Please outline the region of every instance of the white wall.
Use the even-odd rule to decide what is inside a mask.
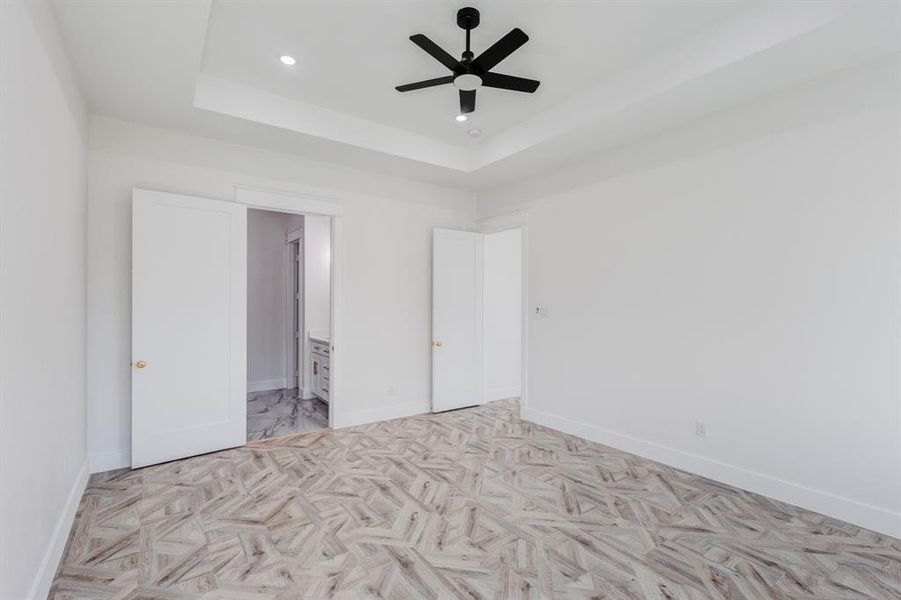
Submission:
[[[520,396],[522,364],[521,336],[522,332],[522,235],[521,228],[485,234],[484,243],[484,358],[485,401]]]
[[[346,206],[342,220],[343,348],[338,348],[343,379],[339,426],[428,411],[429,398],[430,336],[430,243],[432,226],[459,227],[471,222],[475,212],[472,194],[231,144],[96,117],[90,121],[88,248],[88,442],[92,470],[103,470],[128,464],[130,421],[130,197],[132,186],[233,201],[237,184],[294,192],[319,194],[338,199]]]
[[[249,391],[284,388],[288,383],[287,356],[289,329],[287,300],[288,272],[286,238],[287,231],[295,226],[295,215],[268,211],[249,209],[248,214],[248,287],[247,354],[248,364],[247,379]]]
[[[323,216],[310,215],[305,218],[304,237],[304,321],[306,350],[304,366],[304,382],[311,382],[311,350],[309,335],[328,336],[330,332],[331,276],[331,218]],[[309,387],[305,384],[305,397],[313,397]]]
[[[527,418],[874,529],[901,537],[901,390],[899,384],[901,314],[899,101],[898,60],[839,74],[694,125],[648,145],[650,154],[668,146],[686,154],[647,169],[628,169],[604,180],[605,167],[595,167],[596,182],[536,201],[529,212],[529,295],[531,304],[550,306],[550,317],[529,321],[529,393]],[[696,436],[696,420],[707,424],[707,439]],[[724,137],[729,131],[742,134],[731,143]]]
[[[0,599],[9,600],[46,597],[86,481],[85,440],[85,287],[86,119],[82,102],[61,46],[51,10],[45,3],[1,2],[0,7],[0,211]]]

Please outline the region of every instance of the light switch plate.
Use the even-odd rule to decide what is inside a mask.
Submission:
[[[700,421],[696,421],[696,430],[695,432],[697,437],[703,438],[707,438],[707,428],[706,423]]]

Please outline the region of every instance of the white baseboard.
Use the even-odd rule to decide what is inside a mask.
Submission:
[[[249,381],[247,383],[247,393],[280,389],[283,389],[287,387],[287,381],[284,377],[280,379]]]
[[[651,442],[531,408],[523,408],[523,419],[606,445],[718,481],[895,537],[901,537],[901,514],[893,511],[794,483],[771,476]]]
[[[43,600],[47,598],[57,569],[63,554],[74,519],[88,480],[88,464],[87,459],[81,467],[70,490],[69,495],[54,528],[48,547],[45,553],[28,596],[28,600]]]
[[[130,453],[126,450],[116,450],[107,452],[88,454],[88,469],[91,474],[123,468],[131,466],[131,460]]]
[[[334,427],[339,428],[348,427],[392,419],[411,416],[428,412],[429,408],[427,404],[419,403],[405,403],[369,410],[352,412],[347,414],[334,414]]]
[[[502,388],[486,389],[484,393],[484,401],[487,402],[503,399],[518,397],[520,396],[520,386],[512,386],[514,387]]]

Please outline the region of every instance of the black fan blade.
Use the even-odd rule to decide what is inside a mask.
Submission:
[[[539,81],[524,78],[489,72],[482,75],[482,85],[488,87],[503,89],[521,92],[532,93],[539,87],[540,83]]]
[[[409,37],[413,42],[449,69],[454,72],[461,67],[460,62],[436,44],[423,34],[416,34]]]
[[[460,90],[459,93],[461,114],[465,114],[473,112],[475,109],[476,90]]]
[[[518,28],[512,30],[476,58],[472,63],[473,67],[483,72],[487,72],[511,54],[526,42],[529,38],[523,31]]]
[[[404,92],[426,88],[445,84],[453,82],[455,76],[451,75],[422,81],[398,86],[396,86],[396,90],[400,92]]]

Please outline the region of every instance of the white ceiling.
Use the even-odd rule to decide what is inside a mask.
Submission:
[[[470,127],[480,127],[484,138],[507,129],[566,100],[612,72],[625,68],[664,46],[701,30],[706,24],[735,12],[739,4],[733,0],[715,3],[581,2],[478,2],[473,5],[481,11],[481,24],[472,33],[472,50],[477,54],[517,25],[531,37],[530,41],[497,67],[496,71],[540,80],[542,84],[534,95],[488,89],[477,92],[477,109],[468,122],[461,125],[453,119],[460,112],[457,91],[450,85],[402,94],[394,90],[395,85],[447,75],[447,69],[407,39],[413,33],[424,33],[458,59],[465,46],[465,32],[455,24],[455,14],[461,2],[434,2],[214,2],[210,16],[202,67],[206,74],[459,145],[479,144],[465,133]],[[284,53],[298,58],[298,64],[288,69],[276,59]]]
[[[412,33],[424,33],[452,54],[462,52],[464,36],[455,23],[456,2],[188,2],[67,0],[55,3],[56,15],[92,112],[457,187],[480,189],[519,179],[801,81],[899,49],[899,3],[850,1],[761,3],[722,1],[477,2],[483,21],[473,33],[473,50],[477,53],[516,25],[530,35],[530,41],[495,69],[500,72],[538,79],[543,83],[534,95],[491,89],[479,90],[476,111],[467,123],[457,124],[458,98],[451,85],[401,94],[393,86],[446,74],[444,68],[407,39]],[[277,60],[283,53],[297,57],[297,65],[287,68]],[[484,132],[478,139],[465,134],[473,126]]]

